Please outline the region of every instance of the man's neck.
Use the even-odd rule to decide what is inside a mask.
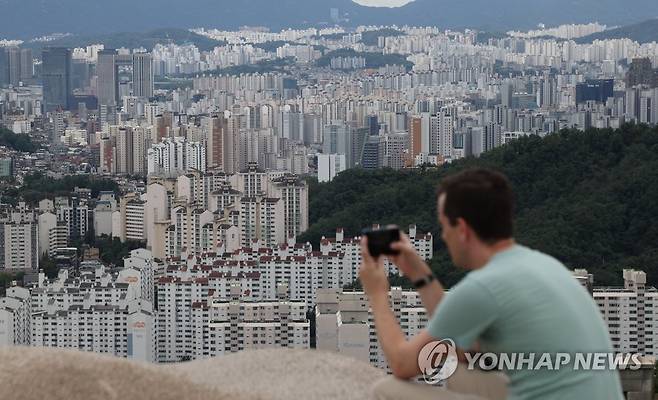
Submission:
[[[501,240],[491,245],[485,245],[481,246],[479,250],[475,255],[472,265],[475,266],[471,269],[479,269],[485,266],[490,261],[492,257],[501,252],[509,249],[516,244],[515,240],[512,238],[509,239]]]

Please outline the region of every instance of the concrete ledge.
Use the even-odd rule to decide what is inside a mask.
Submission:
[[[212,359],[178,364],[153,365],[134,362],[114,357],[76,351],[44,348],[16,347],[0,349],[0,380],[3,392],[0,397],[15,400],[89,400],[143,399],[147,400],[214,399],[221,400],[244,399],[292,399],[296,398],[319,399],[369,399],[370,387],[375,380],[384,376],[384,372],[364,363],[332,353],[309,350],[291,350],[281,349],[246,351]]]

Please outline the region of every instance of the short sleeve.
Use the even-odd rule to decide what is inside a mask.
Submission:
[[[499,312],[494,298],[488,289],[476,280],[467,277],[461,282],[448,292],[439,304],[428,325],[428,331],[431,336],[437,339],[452,339],[459,348],[469,349],[480,336],[496,319]]]

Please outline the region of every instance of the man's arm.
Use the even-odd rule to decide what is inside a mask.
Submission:
[[[408,341],[402,331],[389,303],[389,284],[382,258],[375,259],[369,253],[367,247],[367,239],[363,238],[361,243],[362,263],[359,272],[359,277],[367,295],[374,319],[379,342],[394,375],[399,378],[408,379],[418,375],[420,371],[417,360],[420,350],[424,345],[432,340],[429,334],[425,331]]]
[[[369,297],[370,304],[375,321],[375,325],[379,343],[386,357],[389,366],[394,376],[401,379],[410,379],[420,374],[421,372],[418,362],[418,355],[424,345],[435,339],[431,337],[426,330],[422,330],[421,333],[408,340],[406,338],[400,327],[398,322],[390,307],[388,297],[388,293],[379,293]]]
[[[422,279],[432,274],[431,269],[416,251],[407,235],[402,233],[399,241],[391,244],[392,249],[399,251],[397,255],[388,256],[390,259],[407,278],[412,282]],[[422,302],[427,312],[428,317],[431,317],[442,299],[445,293],[444,289],[436,278],[430,283],[418,290]]]
[[[421,298],[422,303],[426,310],[428,317],[431,317],[434,313],[438,305],[443,298],[445,293],[444,289],[436,277],[433,281],[417,290]],[[409,275],[408,278],[413,282],[424,278],[432,273],[432,272],[425,262],[421,260],[423,267],[419,267],[414,273]]]

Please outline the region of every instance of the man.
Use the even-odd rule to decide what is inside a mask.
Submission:
[[[363,260],[359,274],[373,313],[379,341],[394,376],[386,378],[373,387],[377,399],[502,399],[507,398],[520,399],[609,399],[614,400],[623,399],[619,376],[615,368],[597,371],[578,369],[569,364],[554,370],[546,367],[537,369],[519,368],[504,370],[510,383],[500,374],[469,370],[462,363],[444,387],[405,381],[421,374],[417,356],[428,343],[445,339],[453,340],[461,354],[477,346],[481,352],[506,353],[535,353],[537,357],[544,353],[611,353],[612,348],[607,329],[592,298],[563,265],[553,258],[515,243],[513,236],[513,194],[507,178],[499,173],[484,169],[471,169],[443,180],[438,192],[438,213],[444,242],[455,265],[471,272],[447,293],[415,250],[406,236],[392,246],[400,254],[388,257],[416,286],[430,319],[427,328],[414,337],[406,339],[390,307],[388,297],[389,286],[382,258],[375,259],[368,253],[366,238],[361,243]]]

